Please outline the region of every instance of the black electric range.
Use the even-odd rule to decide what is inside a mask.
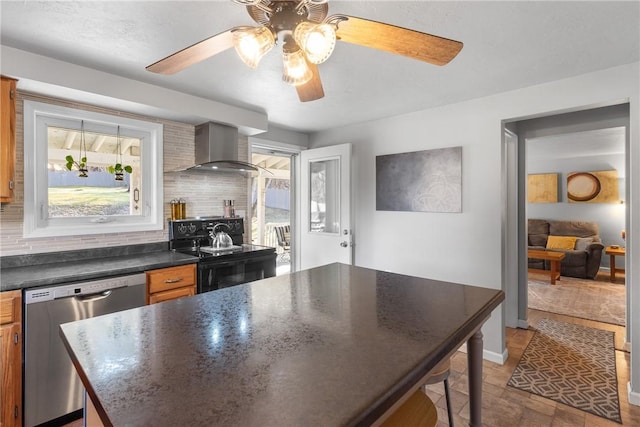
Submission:
[[[275,276],[276,264],[276,248],[243,243],[244,233],[244,218],[237,217],[229,218],[212,216],[169,221],[169,246],[171,250],[199,257],[197,292],[201,293]],[[212,247],[213,232],[223,230],[231,237],[233,246],[220,250]]]

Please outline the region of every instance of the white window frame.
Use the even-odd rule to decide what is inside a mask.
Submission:
[[[163,124],[145,121],[25,100],[24,105],[24,219],[23,234],[24,238],[33,238],[146,231],[163,229]],[[142,203],[140,215],[104,216],[92,216],[68,218],[48,218],[48,153],[47,126],[54,126],[78,128],[81,120],[85,120],[85,132],[111,133],[120,124],[122,136],[141,139],[140,148],[142,176],[140,199]]]

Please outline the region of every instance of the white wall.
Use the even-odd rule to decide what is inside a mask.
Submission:
[[[512,284],[501,283],[502,263],[502,139],[502,121],[533,117],[551,112],[565,112],[588,106],[601,106],[631,97],[632,161],[636,166],[627,171],[629,179],[640,179],[640,144],[638,138],[637,104],[639,96],[639,62],[629,65],[487,97],[367,123],[329,130],[310,136],[310,148],[345,143],[353,143],[355,229],[356,234],[355,265],[504,290]],[[375,156],[452,146],[463,146],[463,212],[459,214],[396,212],[376,212],[375,207]],[[501,357],[505,349],[503,311],[497,309],[483,329],[485,336],[485,356],[495,360]],[[640,369],[640,316],[636,316],[635,342],[639,344],[634,361],[634,391],[640,391],[640,375],[635,375]],[[636,233],[640,232],[640,201],[637,197],[633,202]],[[636,279],[631,285],[640,294],[640,285]],[[640,253],[636,243],[634,253]]]

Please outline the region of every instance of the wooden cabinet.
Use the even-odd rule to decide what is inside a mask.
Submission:
[[[2,374],[0,401],[0,427],[18,427],[22,425],[22,330],[21,324],[22,316],[22,305],[21,290],[0,293],[0,350]]]
[[[0,118],[0,202],[12,202],[14,199],[15,147],[16,125],[16,80],[1,75]]]
[[[180,266],[151,270],[146,272],[147,290],[147,304],[152,304],[179,298],[196,295],[196,264],[189,264]]]

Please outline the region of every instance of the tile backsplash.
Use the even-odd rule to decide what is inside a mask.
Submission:
[[[68,101],[19,92],[17,99],[16,135],[15,202],[3,204],[0,213],[0,255],[5,256],[102,247],[167,241],[168,235],[166,224],[164,230],[127,233],[117,233],[76,236],[26,239],[22,237],[24,196],[23,101],[26,99],[85,110],[145,120],[163,124],[164,178],[164,217],[168,218],[170,214],[169,201],[174,198],[186,199],[187,216],[223,215],[223,199],[234,199],[236,211],[247,212],[248,177],[235,173],[223,173],[171,172],[182,166],[194,164],[194,125],[146,117]],[[239,160],[248,161],[248,138],[240,134],[239,147]]]

